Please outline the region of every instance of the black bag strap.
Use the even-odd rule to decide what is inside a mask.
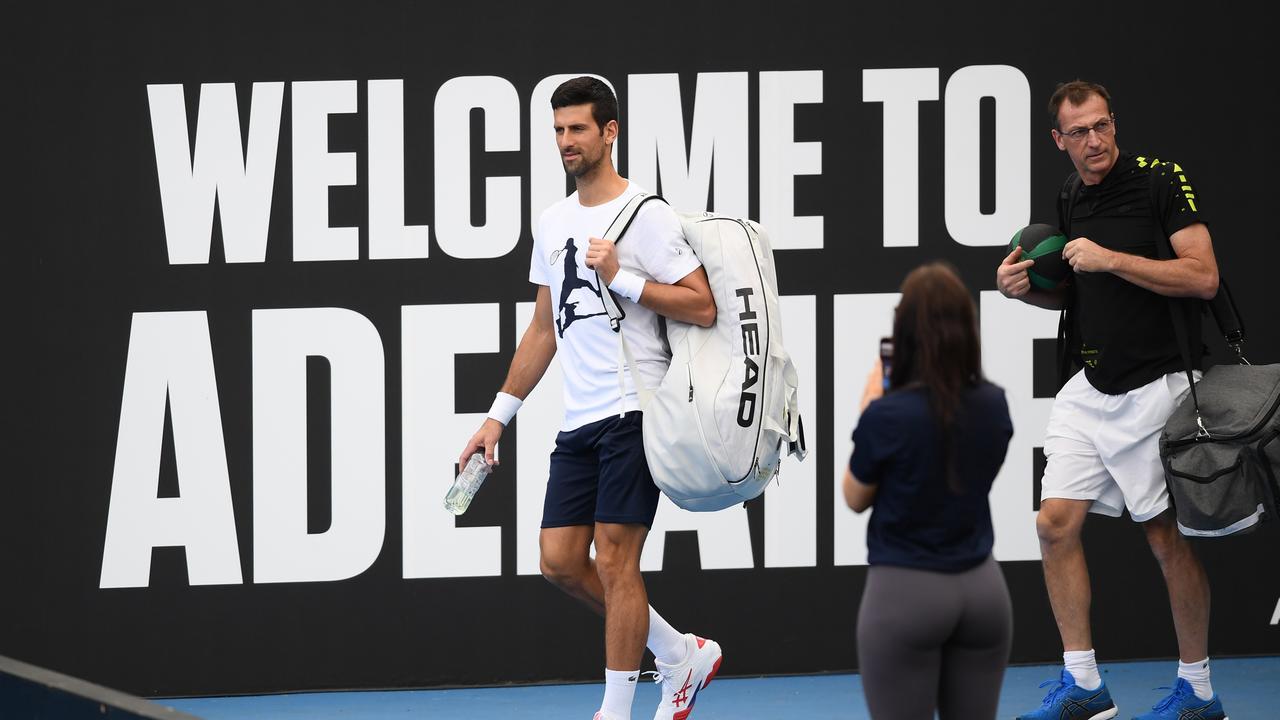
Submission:
[[[1225,279],[1220,274],[1218,291],[1213,299],[1208,304],[1215,321],[1227,345],[1236,355],[1238,363],[1249,364],[1243,353],[1243,346],[1246,339],[1246,333],[1243,319],[1235,303],[1229,287]]]
[[[1189,313],[1193,311],[1187,299],[1167,296],[1173,325],[1184,367],[1189,383],[1190,394],[1195,407],[1198,430],[1197,438],[1208,438],[1209,434],[1203,424],[1196,389],[1196,382],[1193,372],[1190,331],[1191,322]],[[1157,257],[1163,261],[1176,259],[1176,254],[1169,237],[1165,232],[1160,207],[1160,186],[1156,168],[1158,161],[1153,160],[1150,172],[1149,192],[1152,216],[1154,223],[1154,232],[1157,237],[1156,245]]]
[[[1063,306],[1060,312],[1057,343],[1059,387],[1065,385],[1072,373],[1073,364],[1071,360],[1075,342],[1074,333],[1074,287],[1067,287],[1063,299]],[[1059,216],[1059,227],[1067,238],[1071,240],[1071,222],[1082,181],[1078,173],[1072,172],[1065,181],[1060,191],[1057,207]],[[1068,285],[1072,284],[1073,280],[1069,278]]]
[[[1059,227],[1067,237],[1071,240],[1071,225],[1075,204],[1083,181],[1077,172],[1072,172],[1065,181],[1060,191],[1058,208],[1059,214]]]
[[[1243,318],[1235,302],[1226,279],[1220,272],[1218,290],[1213,299],[1205,303],[1210,311],[1227,345],[1236,355],[1237,361],[1243,364],[1249,364],[1243,353],[1243,346],[1246,340],[1246,332]],[[1160,235],[1168,240],[1163,231],[1163,223],[1159,206],[1160,194],[1159,177],[1155,170],[1158,161],[1152,160],[1151,187],[1152,210]],[[1174,253],[1170,244],[1169,253]]]

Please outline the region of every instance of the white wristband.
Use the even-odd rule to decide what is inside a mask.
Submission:
[[[506,426],[515,415],[522,405],[523,401],[513,395],[503,392],[498,392],[487,416],[497,421]]]
[[[641,277],[623,269],[619,269],[612,280],[608,285],[609,289],[638,304],[646,281]]]

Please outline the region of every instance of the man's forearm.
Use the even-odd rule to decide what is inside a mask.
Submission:
[[[1066,291],[1064,289],[1048,290],[1043,290],[1038,288],[1032,287],[1026,294],[1019,297],[1017,299],[1037,307],[1050,310],[1061,310],[1064,305]]]
[[[667,318],[706,327],[711,325],[715,317],[715,303],[693,289],[679,285],[669,285],[646,281],[640,300],[640,304]]]
[[[1183,257],[1167,260],[1152,259],[1125,253],[1116,253],[1111,272],[1120,278],[1158,294],[1173,297],[1197,297],[1210,300],[1217,291],[1217,269],[1206,268],[1201,260],[1191,257]]]
[[[556,342],[551,328],[532,324],[526,331],[513,357],[508,374],[501,390],[518,398],[525,399],[537,384],[545,373],[556,353]]]

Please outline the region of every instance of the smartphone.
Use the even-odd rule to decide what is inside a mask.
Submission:
[[[892,338],[888,337],[881,337],[879,345],[879,351],[882,368],[883,387],[886,391],[889,389],[891,368],[892,367],[893,345]]]

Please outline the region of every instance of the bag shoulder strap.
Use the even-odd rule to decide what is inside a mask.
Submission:
[[[1185,299],[1166,296],[1170,309],[1171,317],[1185,372],[1188,378],[1191,397],[1196,408],[1197,422],[1201,432],[1207,437],[1201,418],[1193,369],[1190,334],[1189,329],[1191,325],[1190,316],[1191,308]],[[1176,254],[1169,237],[1165,232],[1160,209],[1160,193],[1161,189],[1156,168],[1161,163],[1153,158],[1149,172],[1149,196],[1156,240],[1157,257],[1163,261],[1175,259]]]
[[[642,192],[632,197],[622,208],[606,230],[602,238],[618,244],[632,224],[639,211],[644,204],[651,201],[667,202],[661,196]],[[609,317],[611,328],[616,332],[621,332],[621,322],[625,317],[625,313],[611,290],[609,290],[597,271],[597,285],[600,289],[602,302]]]
[[[597,285],[600,289],[602,301],[608,315],[611,327],[619,335],[619,352],[617,360],[617,374],[619,390],[619,417],[625,413],[625,405],[623,401],[626,395],[624,367],[629,369],[639,400],[642,410],[648,406],[654,394],[644,385],[635,360],[622,329],[622,321],[626,316],[618,300],[596,272]],[[649,201],[666,201],[660,196],[647,193],[638,193],[625,204],[606,230],[603,239],[619,243],[631,225],[642,206]]]
[[[1082,180],[1078,173],[1073,171],[1066,179],[1060,191],[1058,207],[1059,219],[1059,227],[1070,240],[1071,231],[1070,227],[1075,204],[1082,184]]]
[[[1214,297],[1205,303],[1212,314],[1222,336],[1227,345],[1236,355],[1239,363],[1248,364],[1243,354],[1243,348],[1246,338],[1245,324],[1233,297],[1226,279],[1220,272],[1218,290]],[[1159,176],[1155,170],[1156,166],[1169,163],[1161,163],[1154,158],[1151,162],[1151,199],[1153,215],[1159,234],[1166,237],[1163,230],[1163,219],[1160,213],[1159,203],[1161,198],[1160,193]],[[1174,252],[1170,243],[1169,250],[1172,258]],[[1174,171],[1181,170],[1174,164]]]
[[[1209,302],[1209,308],[1228,346],[1237,355],[1237,360],[1243,364],[1249,364],[1243,354],[1243,346],[1246,339],[1246,332],[1244,322],[1235,303],[1229,287],[1225,279],[1219,274],[1219,289],[1213,300]]]
[[[1058,356],[1058,387],[1064,386],[1069,379],[1073,369],[1072,358],[1074,339],[1074,315],[1073,311],[1074,289],[1069,287],[1066,291],[1059,319],[1057,346]],[[1059,218],[1059,229],[1071,240],[1071,222],[1082,181],[1078,173],[1073,171],[1065,180],[1060,190],[1057,207]]]

